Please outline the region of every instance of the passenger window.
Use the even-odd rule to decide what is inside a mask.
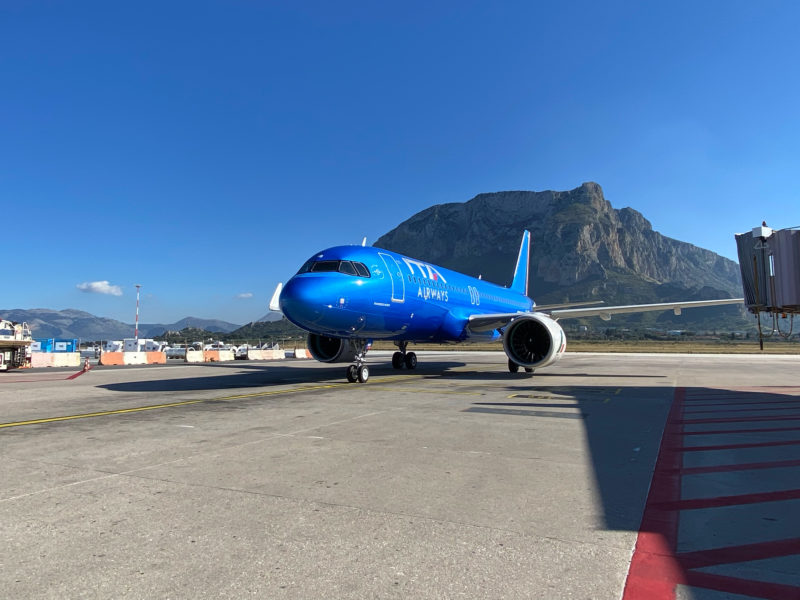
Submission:
[[[370,273],[367,267],[363,264],[358,262],[354,262],[353,264],[358,275],[362,277],[368,278],[370,277]]]
[[[352,262],[348,261],[341,261],[338,270],[339,272],[350,275],[356,275],[356,270]]]

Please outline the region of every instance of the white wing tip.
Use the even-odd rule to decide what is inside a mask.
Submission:
[[[279,301],[283,285],[281,281],[277,286],[269,304],[270,311],[281,312]]]

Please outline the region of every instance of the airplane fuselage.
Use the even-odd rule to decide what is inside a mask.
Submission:
[[[497,330],[467,333],[466,326],[470,315],[532,311],[533,301],[526,296],[512,290],[438,266],[379,248],[359,246],[337,246],[315,254],[284,287],[280,297],[280,307],[286,317],[297,326],[314,333],[341,338],[427,342],[491,341],[501,337]]]

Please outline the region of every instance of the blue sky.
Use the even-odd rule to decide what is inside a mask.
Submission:
[[[438,203],[466,201],[483,191],[573,189],[585,181],[598,181],[614,208],[629,206],[643,213],[660,233],[736,258],[733,235],[766,221],[774,227],[800,226],[800,45],[797,34],[800,6],[793,2],[460,2],[0,2],[0,202],[5,226],[0,308],[75,308],[132,323],[135,307],[135,284],[142,284],[142,322],[171,322],[188,315],[244,323],[262,316],[277,281],[285,281],[313,252],[332,245],[372,241],[418,211]]]

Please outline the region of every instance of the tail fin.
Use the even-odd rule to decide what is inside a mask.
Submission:
[[[528,292],[529,259],[530,243],[530,231],[524,230],[518,258],[511,286],[511,290],[527,296]]]

